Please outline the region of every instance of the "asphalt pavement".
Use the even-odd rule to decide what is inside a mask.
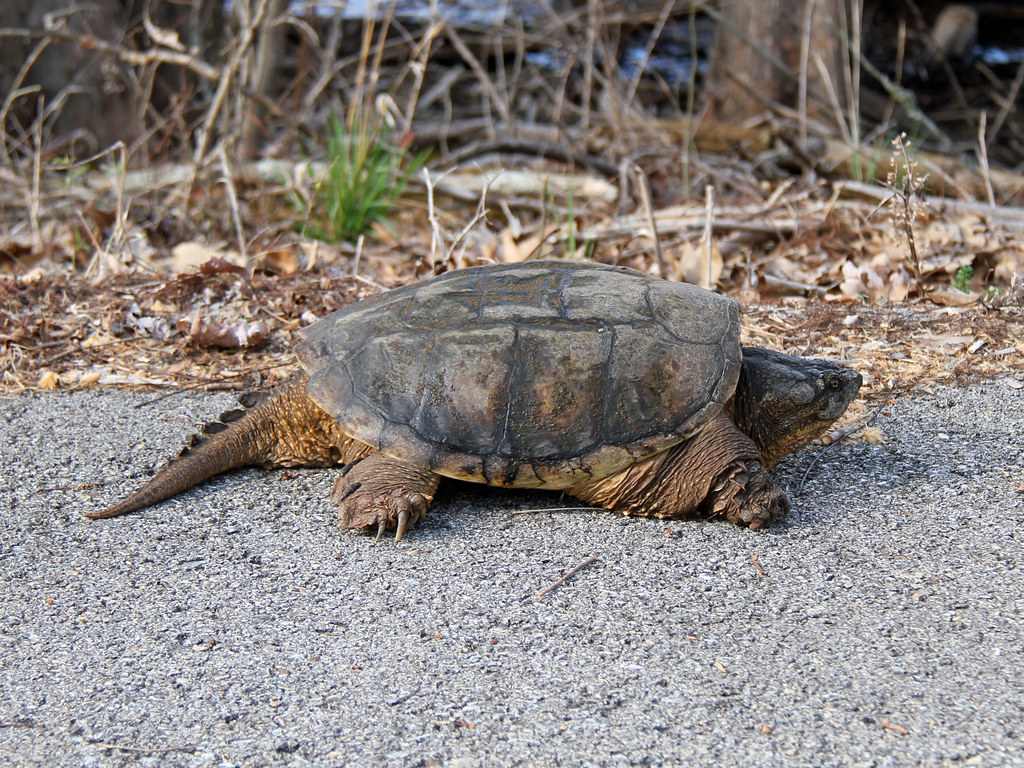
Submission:
[[[337,529],[328,499],[332,472],[240,470],[139,514],[95,523],[80,517],[123,496],[178,450],[195,427],[231,405],[230,395],[181,395],[147,406],[152,394],[106,391],[0,396],[0,630],[0,766],[617,766],[1024,766],[1024,391],[995,382],[968,389],[937,388],[896,400],[877,421],[885,440],[842,442],[818,461],[795,496],[814,451],[791,457],[775,474],[794,493],[794,511],[786,522],[762,533],[742,530],[723,522],[625,519],[603,511],[549,511],[564,504],[555,494],[494,492],[456,484],[445,485],[426,521],[396,544]]]

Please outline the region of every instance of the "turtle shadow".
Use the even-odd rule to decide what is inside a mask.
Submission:
[[[838,445],[835,450],[805,451],[786,457],[772,471],[772,475],[789,496],[794,509],[784,523],[785,527],[801,527],[836,521],[840,518],[856,518],[884,516],[887,512],[885,499],[891,497],[912,497],[920,478],[934,471],[930,457],[908,451],[900,446],[870,444],[866,442]]]
[[[660,518],[651,516],[630,516],[611,510],[587,504],[558,491],[508,489],[449,480],[443,480],[426,519],[417,528],[417,535],[439,540],[446,537],[468,535],[486,528],[511,531],[542,521],[543,525],[564,527],[554,519],[572,515],[571,527],[576,528],[581,524],[616,529],[624,525],[637,526],[656,537],[684,535],[690,526],[709,526],[742,532],[749,531],[722,518],[711,518],[705,515]],[[757,531],[757,534],[817,523],[801,515],[791,515],[787,519]],[[787,468],[785,477],[802,474],[809,459],[801,464],[792,463]]]

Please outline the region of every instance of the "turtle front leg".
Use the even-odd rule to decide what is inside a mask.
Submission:
[[[566,489],[570,494],[582,500],[628,515],[655,516],[661,518],[706,516],[715,517],[722,516],[734,523],[756,529],[784,517],[790,509],[789,499],[763,468],[759,450],[749,437],[738,429],[729,417],[723,414],[717,417],[700,432],[689,440],[610,476]]]
[[[791,508],[791,503],[786,493],[778,487],[759,461],[743,461],[732,464],[716,478],[700,511],[711,517],[723,516],[733,523],[753,529],[758,529],[787,516]]]
[[[439,484],[440,476],[421,467],[374,452],[356,463],[348,473],[336,480],[331,496],[331,501],[338,505],[339,523],[342,529],[376,530],[379,541],[385,530],[396,528],[395,541],[400,540],[408,527],[423,520]]]

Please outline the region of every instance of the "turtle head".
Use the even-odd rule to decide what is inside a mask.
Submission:
[[[758,348],[744,347],[742,368],[735,398],[734,411],[737,426],[752,438],[759,448],[765,467],[771,467],[783,456],[798,450],[820,435],[843,414],[858,392],[862,382],[861,374],[823,360],[798,357]]]

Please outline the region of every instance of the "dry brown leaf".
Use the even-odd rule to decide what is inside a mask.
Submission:
[[[156,298],[148,308],[152,312],[159,314],[169,314],[177,311],[177,307],[160,300]]]
[[[55,390],[59,384],[59,377],[57,373],[48,369],[41,372],[40,376],[37,383],[38,388],[44,390]]]
[[[940,288],[927,294],[929,299],[936,304],[943,306],[965,306],[977,302],[980,297],[976,294],[964,293],[955,289],[944,289]]]
[[[975,257],[974,252],[942,249],[933,250],[932,253],[922,261],[922,272],[926,274],[943,275],[954,275],[962,266],[971,266]]]
[[[767,263],[765,269],[766,273],[783,279],[807,285],[815,284],[819,276],[828,271],[819,264],[815,267],[781,254],[775,254]]]
[[[140,267],[147,270],[154,270],[158,253],[152,244],[146,231],[133,222],[129,221],[125,223],[125,230],[120,236],[111,238],[100,252],[99,267],[101,274],[115,274],[133,267]]]
[[[329,265],[338,263],[343,260],[343,248],[350,248],[349,244],[336,244],[326,243],[315,240],[307,240],[299,243],[298,247],[301,252],[302,259],[305,263],[305,271],[313,271],[321,264]]]
[[[904,269],[901,268],[890,274],[888,280],[888,297],[891,302],[900,302],[905,300],[909,294],[910,284],[910,278],[908,274]]]
[[[298,252],[296,248],[292,246],[274,248],[261,255],[263,266],[270,271],[288,275],[297,273],[301,266]]]
[[[961,351],[968,345],[975,341],[975,335],[960,335],[953,333],[936,334],[930,331],[914,335],[914,345],[921,347],[928,347],[947,355],[954,355]]]
[[[843,280],[840,284],[839,289],[846,296],[854,298],[866,295],[871,302],[875,302],[880,297],[886,294],[884,282],[880,276],[872,270],[866,267],[860,267],[847,260],[842,267]]]
[[[23,274],[36,265],[45,264],[45,260],[56,261],[72,261],[76,252],[76,232],[74,228],[62,222],[50,220],[42,222],[37,237],[27,226],[19,231],[13,232],[9,230],[0,233],[0,268],[13,274]]]
[[[920,241],[929,243],[935,246],[963,245],[964,241],[964,231],[960,223],[954,219],[940,219],[931,220],[923,229],[918,230],[917,234]]]
[[[199,268],[208,262],[215,259],[221,259],[237,266],[244,267],[244,261],[236,251],[217,249],[192,241],[178,244],[171,250],[172,256],[171,265],[174,272],[180,274]]]
[[[82,349],[89,349],[109,344],[115,341],[114,337],[102,332],[97,332],[90,335],[81,342]]]
[[[262,321],[250,322],[243,320],[230,324],[208,322],[195,313],[191,321],[184,319],[177,322],[178,330],[185,334],[191,343],[201,347],[228,348],[249,348],[258,346],[264,342],[270,330]]]
[[[666,255],[676,263],[676,275],[680,275],[685,282],[708,287],[708,281],[707,246],[702,242],[684,241],[665,249]],[[721,277],[724,267],[723,259],[716,242],[711,246],[710,285],[714,285]]]
[[[996,278],[1007,283],[1012,283],[1014,276],[1024,275],[1024,245],[1016,244],[1011,246],[999,249],[996,256],[995,273]]]
[[[399,243],[400,239],[392,229],[385,223],[376,220],[371,222],[371,227],[374,237],[381,243],[388,246],[393,246]]]
[[[909,293],[910,280],[902,265],[895,265],[892,271],[883,276],[869,266],[858,266],[847,260],[842,267],[843,279],[838,289],[846,296],[853,298],[866,295],[872,304],[882,298],[894,302],[903,301]]]
[[[545,238],[541,238],[535,235],[526,235],[517,241],[512,232],[512,228],[507,228],[501,233],[500,261],[507,263],[516,263],[524,261],[535,253]],[[549,236],[555,231],[553,230],[546,235]]]
[[[210,276],[228,274],[245,275],[246,271],[245,267],[233,261],[217,256],[211,258],[199,266],[198,271],[201,275]],[[233,254],[235,252],[230,252],[229,255]]]

